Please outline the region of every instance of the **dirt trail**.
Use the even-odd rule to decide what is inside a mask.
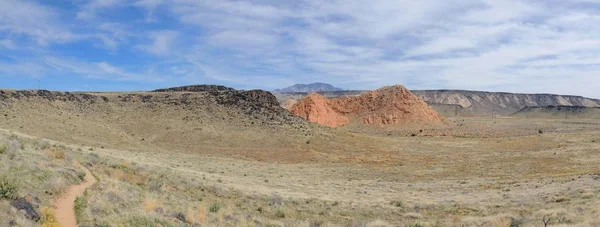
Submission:
[[[56,208],[56,217],[58,221],[62,227],[77,227],[77,222],[74,209],[75,203],[76,198],[82,195],[86,189],[90,187],[95,184],[96,180],[88,169],[81,166],[80,164],[75,165],[78,166],[84,170],[86,174],[83,183],[69,187],[65,194],[62,195],[59,199],[55,201],[54,207]]]

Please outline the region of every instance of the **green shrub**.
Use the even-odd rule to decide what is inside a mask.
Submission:
[[[86,173],[85,171],[79,170],[78,169],[77,174],[78,179],[80,179],[82,181],[85,179]]]
[[[18,195],[19,185],[17,181],[13,178],[5,175],[0,175],[0,199],[4,199],[11,200],[17,199]]]
[[[77,219],[78,223],[80,222],[84,211],[86,208],[87,203],[85,197],[81,196],[77,198],[76,197],[74,209],[75,211],[75,215]]]
[[[0,155],[6,153],[6,151],[9,149],[5,146],[7,145],[1,144],[0,145]]]
[[[220,209],[220,204],[216,203],[214,203],[209,207],[209,211],[212,213],[218,213]]]

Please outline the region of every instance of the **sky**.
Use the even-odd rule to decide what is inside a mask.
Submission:
[[[244,1],[216,0],[0,0],[0,88],[79,91],[134,91],[193,84],[219,84],[241,89],[275,89],[298,83],[324,82],[348,89],[374,89],[385,85],[402,84],[411,89],[454,89],[580,95],[600,99],[600,0],[463,0],[459,1],[433,0],[250,0]]]

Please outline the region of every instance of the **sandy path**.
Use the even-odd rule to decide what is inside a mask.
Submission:
[[[76,198],[82,195],[86,189],[90,187],[95,184],[96,180],[88,169],[81,166],[82,165],[76,164],[84,170],[86,174],[84,178],[84,182],[78,185],[74,185],[68,188],[68,190],[59,199],[55,201],[54,206],[56,209],[56,217],[58,221],[62,227],[77,227],[77,222],[74,207]]]

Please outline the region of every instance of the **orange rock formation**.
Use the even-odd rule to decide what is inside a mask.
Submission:
[[[318,94],[314,93],[302,99],[295,104],[291,107],[290,111],[296,115],[308,121],[323,125],[330,127],[336,127],[345,125],[349,122],[348,118],[333,110],[330,106],[330,101],[326,98]]]
[[[291,112],[309,121],[328,126],[333,127],[341,126],[349,123],[349,119],[357,120],[364,124],[375,125],[410,125],[437,124],[444,123],[445,119],[426,103],[413,94],[403,86],[397,85],[382,88],[374,91],[366,92],[358,96],[335,98],[331,100],[317,94],[312,94],[301,100],[291,108]]]

